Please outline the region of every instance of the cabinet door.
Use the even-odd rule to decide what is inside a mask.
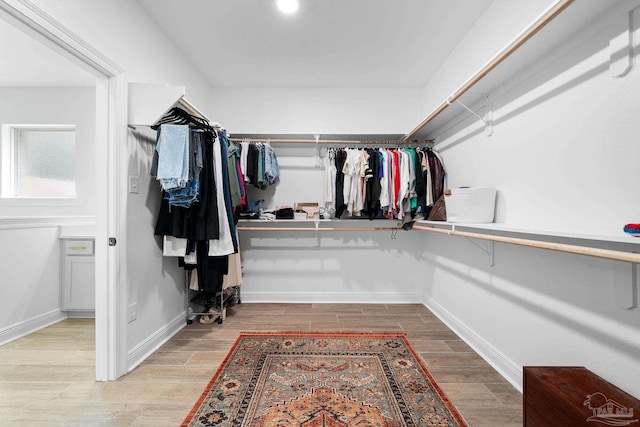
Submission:
[[[95,261],[93,256],[66,256],[65,260],[63,280],[63,310],[95,310]]]

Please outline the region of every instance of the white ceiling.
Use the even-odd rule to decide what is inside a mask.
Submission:
[[[46,86],[63,87],[72,86],[88,87],[95,86],[95,76],[28,34],[10,24],[0,16],[0,73],[0,87],[33,86]]]
[[[300,0],[300,9],[292,17],[281,14],[275,6],[276,0],[137,0],[140,4],[214,87],[399,87],[415,88],[422,87],[492,1],[485,0]]]

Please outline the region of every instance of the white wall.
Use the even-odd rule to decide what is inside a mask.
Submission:
[[[72,202],[64,201],[35,201],[0,200],[3,217],[20,216],[78,216],[95,215],[96,204],[94,168],[95,150],[95,88],[69,87],[0,87],[0,124],[76,124],[76,182],[77,200]]]
[[[549,46],[545,56],[521,64],[524,73],[514,76],[490,94],[494,107],[494,131],[491,137],[485,136],[481,127],[471,119],[437,135],[448,173],[450,186],[492,186],[499,190],[496,221],[537,230],[548,228],[621,237],[623,224],[637,221],[640,214],[640,200],[636,197],[640,171],[635,161],[640,154],[638,145],[640,105],[640,70],[636,67],[624,78],[612,78],[609,72],[609,40],[616,34],[607,26],[610,16],[603,14],[578,34]],[[633,279],[630,264],[496,244],[495,266],[490,268],[484,254],[465,239],[429,235],[424,236],[424,256],[428,261],[425,301],[442,315],[517,383],[522,365],[583,365],[632,394],[640,395],[640,313],[637,296],[623,298],[623,304],[615,300],[622,287],[630,290]],[[610,7],[614,17],[625,19],[629,10],[640,5],[639,1],[622,1]],[[441,68],[435,81],[453,73],[453,65]],[[623,250],[637,250],[637,243],[629,237],[629,244],[613,247]],[[465,45],[451,56],[462,57],[472,47]],[[625,309],[624,304],[636,304],[635,308]]]
[[[174,257],[162,257],[162,238],[154,235],[155,223],[161,200],[161,192],[158,183],[149,174],[155,147],[155,131],[142,131],[130,133],[128,140],[129,159],[129,175],[138,177],[138,194],[130,194],[128,198],[128,206],[126,219],[128,232],[127,247],[129,269],[127,273],[129,304],[137,304],[138,319],[130,324],[128,339],[130,349],[133,353],[131,363],[137,363],[136,356],[142,356],[147,349],[143,343],[159,329],[177,322],[183,325],[186,317],[182,314],[185,310],[184,295],[185,288],[184,271],[178,267],[178,259]]]
[[[284,134],[288,133],[331,134],[405,134],[420,121],[421,101],[419,89],[341,88],[213,88],[212,93],[212,118],[225,126],[232,133],[261,133]]]
[[[2,284],[0,288],[0,342],[10,341],[30,331],[29,329],[49,322],[43,319],[63,318],[60,309],[60,248],[57,237],[59,230],[57,226],[51,225],[47,227],[9,229],[0,227],[0,255],[2,262],[0,273]]]
[[[243,259],[243,270],[242,299],[246,302],[316,302],[349,303],[414,303],[421,300],[422,275],[418,274],[421,266],[419,238],[401,230],[394,233],[387,231],[322,232],[318,233],[302,232],[241,232],[240,242]],[[392,221],[375,221],[375,227],[391,227],[396,223]]]
[[[447,98],[506,46],[525,28],[555,1],[549,0],[532,2],[523,0],[494,0],[481,17],[472,27],[436,73],[431,77],[423,89],[423,117],[425,117]]]
[[[122,68],[130,82],[143,82],[186,86],[187,97],[204,110],[209,101],[209,87],[197,71],[136,2],[124,0],[98,0],[88,3],[82,0],[31,0],[34,4],[80,37],[84,42],[93,47]]]
[[[509,45],[559,0],[542,0],[533,2],[524,0],[494,0],[484,13],[469,30],[465,36],[447,58],[436,73],[432,75],[422,90],[422,113],[424,118],[429,114]],[[549,25],[524,44],[527,50],[536,49],[542,55],[569,33],[579,27],[577,22],[606,13],[611,3],[597,0],[583,0],[572,5],[552,21],[556,24],[561,22],[561,25]],[[504,79],[512,78],[511,70],[504,71],[506,67],[500,66],[490,73],[488,78],[498,74]],[[474,99],[473,95],[482,92],[473,87],[461,100],[468,103],[467,99]],[[545,39],[545,35],[553,32],[556,38]],[[521,47],[512,57],[520,56]],[[516,72],[527,68],[522,64]],[[537,40],[546,40],[548,43],[538,43]],[[461,106],[450,107],[463,111]],[[554,27],[551,31],[548,27]]]
[[[126,266],[128,304],[137,303],[137,319],[129,324],[127,335],[130,366],[138,362],[159,343],[184,323],[183,284],[180,271],[175,263],[162,258],[153,230],[157,201],[146,178],[150,164],[150,144],[130,133],[126,150],[129,158],[127,164],[121,165],[122,177],[124,183],[129,175],[140,176],[140,193],[128,195],[126,202],[126,224],[122,224],[126,232],[124,236],[118,236],[120,242],[125,241],[124,251],[127,259]],[[124,70],[129,81],[177,85],[186,87],[187,98],[205,112],[210,99],[210,88],[202,77],[136,2],[124,0],[102,0],[87,2],[80,0],[35,0],[34,3]]]
[[[34,200],[0,199],[0,256],[2,260],[0,296],[0,341],[13,339],[32,330],[64,317],[60,311],[60,253],[58,235],[60,225],[89,224],[94,223],[95,211],[94,177],[93,168],[95,153],[95,88],[69,87],[2,87],[0,91],[0,124],[76,124],[76,200],[54,200],[38,199]]]

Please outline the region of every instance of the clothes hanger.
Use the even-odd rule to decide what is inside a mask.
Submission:
[[[197,128],[212,131],[212,129],[207,120],[193,115],[186,111],[178,107],[174,107],[168,111],[165,115],[156,122],[152,129],[156,130],[163,124],[169,124],[190,125]]]

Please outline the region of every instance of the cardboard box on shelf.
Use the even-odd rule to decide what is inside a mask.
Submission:
[[[306,203],[298,203],[294,206],[296,211],[302,211],[306,212],[307,219],[319,219],[320,212],[320,208],[318,202],[308,202]]]

